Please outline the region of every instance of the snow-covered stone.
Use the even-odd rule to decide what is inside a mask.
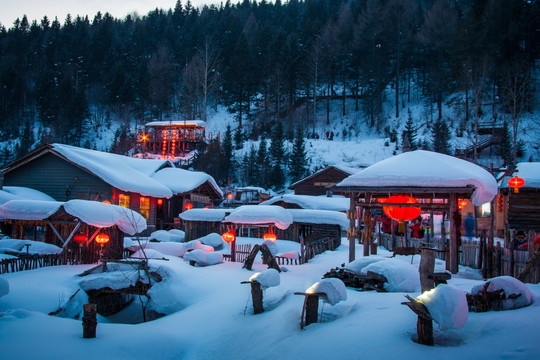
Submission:
[[[467,321],[468,317],[468,305],[465,292],[462,290],[454,286],[445,284],[439,284],[437,287],[418,296],[417,300],[422,302],[428,310],[434,321],[440,325],[441,329],[459,329],[463,327]]]
[[[334,305],[341,301],[345,301],[347,298],[347,294],[345,285],[342,280],[335,278],[325,278],[314,284],[305,291],[308,293],[322,293],[326,294],[326,298],[324,300],[333,306]]]

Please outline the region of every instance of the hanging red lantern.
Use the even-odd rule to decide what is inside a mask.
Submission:
[[[107,234],[101,233],[96,236],[96,243],[100,244],[102,246],[107,243],[109,242],[110,238]]]
[[[233,199],[234,195],[232,193],[228,193],[227,196],[228,199],[231,200]]]
[[[462,199],[458,199],[458,209],[460,210],[464,209],[467,204],[466,200]]]
[[[163,199],[157,199],[157,205],[160,206],[163,204]]]
[[[268,232],[263,235],[263,239],[266,241],[268,240],[273,242],[277,240],[277,236],[276,235],[273,231],[273,227],[270,226]]]
[[[184,204],[186,210],[191,210],[193,208],[193,204],[189,202],[186,202],[185,205]]]
[[[235,232],[228,229],[228,231],[224,233],[223,232],[222,238],[225,242],[229,243],[233,242],[236,238]]]
[[[78,233],[73,236],[73,239],[76,243],[81,244],[85,243],[87,241],[87,237],[86,234]]]
[[[525,182],[524,179],[517,176],[514,176],[508,180],[508,184],[509,186],[514,188],[514,193],[519,193],[519,188],[523,186],[524,186]]]
[[[383,210],[386,215],[390,218],[402,222],[412,220],[416,218],[420,215],[421,211],[421,207],[412,207],[390,206],[383,206]],[[400,194],[398,195],[393,195],[386,199],[380,199],[379,201],[383,203],[404,204],[415,204],[417,203],[416,199],[408,195]]]

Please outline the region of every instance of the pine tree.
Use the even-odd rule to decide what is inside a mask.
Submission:
[[[262,187],[267,188],[270,186],[269,181],[270,166],[269,157],[267,149],[266,140],[262,138],[257,152],[256,161],[258,176],[258,182]]]
[[[17,151],[17,157],[20,157],[24,155],[29,152],[34,142],[34,138],[31,127],[30,128],[30,123],[27,121],[23,130],[23,132],[21,135],[20,141],[16,149]]]
[[[238,150],[242,149],[244,144],[244,135],[242,131],[242,128],[238,127],[234,135],[235,149]]]
[[[417,130],[414,124],[411,111],[408,108],[408,119],[405,125],[405,128],[402,133],[402,140],[407,139],[409,143],[410,147],[411,150],[415,150],[418,148],[417,139],[416,141],[417,135]]]
[[[287,163],[286,158],[286,153],[284,145],[284,139],[283,128],[281,122],[279,122],[272,133],[271,142],[269,150],[270,151],[271,163],[270,184],[274,189],[281,189],[285,182],[285,174],[283,169],[283,165]]]
[[[503,129],[501,136],[501,141],[499,145],[496,150],[497,155],[504,161],[504,165],[511,165],[513,161],[513,155],[512,142],[511,135],[509,129],[508,124],[505,120],[504,124]]]
[[[439,119],[433,124],[432,131],[432,146],[434,151],[445,154],[450,154],[451,150],[450,143],[450,135],[448,127],[445,121]]]
[[[301,126],[298,126],[297,131],[296,129],[292,152],[290,158],[290,164],[289,173],[292,182],[296,182],[304,177],[307,171],[307,167],[308,161],[306,157],[305,144]]]

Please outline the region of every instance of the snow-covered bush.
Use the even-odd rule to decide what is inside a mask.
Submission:
[[[441,329],[458,329],[464,326],[468,318],[468,307],[466,295],[464,291],[454,286],[445,284],[440,284],[437,287],[418,296],[417,300],[422,302],[428,310],[434,321],[440,325]]]
[[[211,246],[214,248],[218,248],[223,245],[224,242],[221,235],[216,233],[211,233],[203,237],[196,239],[202,243],[202,244]]]
[[[346,269],[351,270],[358,273],[361,273],[363,268],[371,264],[385,259],[383,258],[382,258],[374,256],[370,256],[368,257],[363,257],[359,259],[355,260],[351,262],[345,266]]]
[[[335,278],[325,278],[314,284],[305,291],[308,293],[322,293],[326,294],[326,298],[324,300],[333,306],[334,305],[341,301],[345,301],[347,298],[347,294],[345,285],[342,280]]]
[[[257,281],[261,286],[264,289],[280,285],[280,277],[279,272],[275,269],[270,268],[262,272],[255,273],[254,275],[250,277],[249,281]]]
[[[151,242],[183,242],[185,238],[185,234],[183,231],[174,229],[169,231],[163,230],[158,230],[154,232],[148,237],[148,241]],[[180,231],[181,233],[178,232]]]
[[[504,293],[504,299],[499,301],[500,300],[491,301],[490,308],[494,310],[505,310],[516,309],[531,305],[534,301],[533,295],[523,282],[509,276],[501,276],[490,279],[485,283],[489,283],[489,284],[486,290],[489,292],[495,292],[501,289]],[[474,295],[479,295],[483,290],[485,284],[473,286],[471,293]]]

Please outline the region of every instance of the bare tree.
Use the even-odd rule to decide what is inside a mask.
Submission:
[[[506,102],[512,118],[511,122],[513,135],[513,164],[517,164],[517,135],[520,127],[521,119],[521,114],[528,104],[529,100],[528,96],[530,92],[531,77],[529,69],[527,65],[524,61],[516,60],[508,66],[504,76],[506,91]]]
[[[201,102],[202,107],[201,112],[202,120],[207,121],[207,110],[208,98],[219,88],[219,74],[218,70],[219,62],[219,53],[216,48],[212,46],[210,41],[206,40],[202,49],[199,50],[195,56],[195,61],[198,77],[197,75],[198,84],[201,90],[202,101]]]

